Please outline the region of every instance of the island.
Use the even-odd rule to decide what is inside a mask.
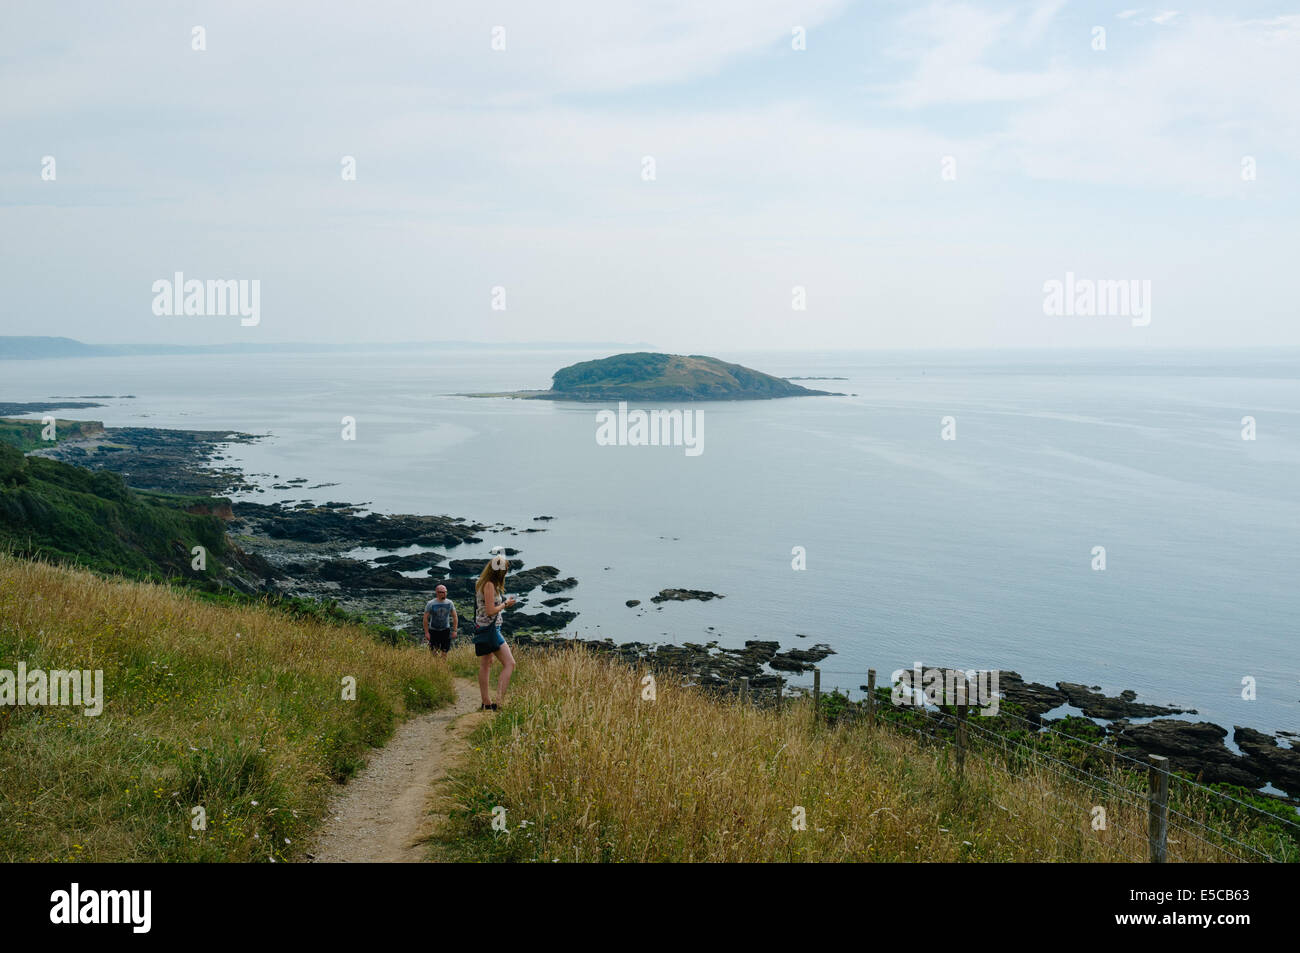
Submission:
[[[601,402],[638,400],[645,401],[747,400],[805,396],[843,396],[826,391],[814,390],[744,366],[701,355],[686,356],[652,352],[632,352],[573,364],[554,372],[551,389],[489,394],[475,394],[466,396]]]

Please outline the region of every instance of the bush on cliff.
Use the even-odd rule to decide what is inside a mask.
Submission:
[[[180,576],[219,579],[227,574],[226,558],[230,551],[223,523],[215,516],[186,513],[181,507],[192,500],[132,491],[117,473],[105,470],[95,471],[40,457],[25,457],[16,449],[0,443],[0,544],[21,555],[39,556],[110,572],[145,578]],[[201,545],[206,551],[207,567],[201,574],[192,568],[192,549]]]

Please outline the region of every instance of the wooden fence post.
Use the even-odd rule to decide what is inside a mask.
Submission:
[[[962,698],[963,703],[956,705],[957,716],[956,737],[956,756],[957,768],[959,777],[963,776],[965,756],[968,706],[964,702],[968,699],[968,695]]]
[[[748,677],[741,677],[740,682],[740,688],[739,699],[742,704],[748,703],[749,697],[749,681]]]
[[[1167,858],[1168,815],[1169,762],[1167,757],[1156,755],[1150,755],[1148,804],[1149,802],[1149,841],[1150,863],[1165,863]]]
[[[867,708],[869,724],[874,726],[875,722],[876,694],[876,671],[873,669],[868,669],[868,687]]]
[[[820,697],[821,693],[820,684],[820,669],[815,667],[814,670],[814,679],[813,696],[814,720],[815,724],[820,718]]]

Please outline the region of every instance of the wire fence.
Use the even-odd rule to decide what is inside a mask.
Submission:
[[[895,704],[890,696],[892,686],[875,686],[875,672],[813,669],[814,683],[809,697],[815,722],[822,724],[861,724],[913,734],[926,744],[942,747],[955,757],[958,774],[964,778],[967,757],[993,772],[1007,773],[1030,783],[1040,802],[1032,806],[1035,818],[1048,824],[1043,828],[1057,845],[1087,859],[1111,859],[1129,862],[1204,861],[1269,862],[1295,861],[1300,855],[1300,822],[1292,805],[1282,801],[1271,811],[1171,770],[1168,759],[1154,754],[1145,759],[999,707],[997,715],[971,718],[970,705]],[[776,710],[799,702],[800,696],[784,695],[782,678],[765,677],[754,682],[745,677],[696,681],[697,688],[753,706]],[[827,695],[821,692],[821,675],[868,675],[864,701],[856,702],[837,688]],[[994,807],[1018,817],[1017,810],[999,804]],[[968,685],[959,702],[975,698]],[[1016,805],[1022,815],[1032,805]]]

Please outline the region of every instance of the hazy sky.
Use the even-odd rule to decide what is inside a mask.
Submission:
[[[1207,346],[1300,344],[1300,303],[1289,281],[1300,253],[1300,4],[1223,2],[1166,8],[1060,0],[1002,3],[689,0],[558,2],[68,2],[3,0],[0,28],[0,334],[60,334],[98,343],[452,339],[645,341],[673,351],[774,347],[1021,346]],[[152,283],[180,271],[188,278],[260,280],[260,324],[244,328],[236,316],[155,316]],[[1044,315],[1044,283],[1064,276],[1151,282],[1150,324],[1117,317]],[[806,311],[792,308],[793,287],[806,288]],[[344,156],[356,157],[356,181],[343,179]],[[505,288],[505,310],[492,310],[493,287]]]

